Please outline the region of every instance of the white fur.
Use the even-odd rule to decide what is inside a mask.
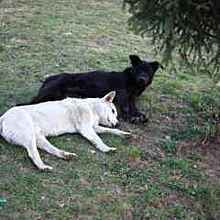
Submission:
[[[37,147],[46,151],[49,153],[61,158],[68,159],[78,155],[64,151],[57,148],[47,141],[46,136],[55,136],[67,133],[79,133],[86,138],[100,150],[106,152],[116,149],[109,147],[103,143],[99,136],[95,133],[102,133],[107,132],[122,136],[123,135],[129,135],[129,133],[116,129],[102,127],[100,124],[111,127],[118,124],[116,108],[112,102],[115,96],[115,92],[111,92],[102,98],[91,98],[85,99],[71,98],[67,98],[61,101],[56,101],[48,102],[32,105],[14,107],[8,110],[0,119],[0,133],[8,142],[23,146],[28,152],[29,157],[33,160],[34,164],[40,169],[52,169],[52,167],[44,164],[40,157]]]

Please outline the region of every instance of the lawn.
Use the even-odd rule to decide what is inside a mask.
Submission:
[[[218,138],[220,127],[216,123],[216,119],[220,114],[220,88],[215,86],[205,75],[193,73],[182,67],[178,69],[166,68],[158,71],[152,84],[144,93],[138,101],[139,108],[149,116],[149,122],[144,125],[134,125],[127,123],[122,123],[122,128],[133,133],[133,138],[125,139],[111,135],[102,135],[102,139],[109,145],[118,148],[115,153],[101,153],[79,135],[65,135],[58,137],[49,138],[50,142],[60,148],[77,153],[80,158],[69,161],[60,160],[41,151],[42,159],[55,169],[51,172],[41,172],[36,169],[29,159],[25,150],[20,147],[8,144],[0,137],[0,198],[4,198],[8,201],[0,208],[0,220],[13,219],[25,220],[76,219],[85,220],[94,219],[98,220],[167,219],[171,220],[178,219],[216,220],[220,218],[220,138]],[[35,95],[45,76],[65,71],[79,72],[97,69],[116,70],[122,70],[128,66],[128,54],[137,54],[142,57],[160,61],[161,57],[153,53],[150,41],[133,34],[127,25],[128,13],[122,9],[122,2],[118,0],[37,0],[2,0],[0,4],[0,107],[1,113],[17,103],[26,101]]]

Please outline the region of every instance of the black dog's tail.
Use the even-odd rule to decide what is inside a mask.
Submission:
[[[44,94],[44,93],[40,91],[38,95],[33,97],[30,102],[20,103],[16,104],[16,106],[30,105],[37,104],[44,102],[51,101],[61,100],[64,98],[58,93],[52,93],[54,94],[48,93]]]
[[[31,100],[30,102],[20,103],[19,103],[14,106],[22,106],[34,104],[34,102],[33,104]]]
[[[36,104],[41,102],[44,100],[41,100],[41,97],[39,98],[40,95],[38,93],[38,95],[33,97],[31,100],[32,101],[21,103],[16,104],[16,106],[20,106],[29,105]],[[50,81],[47,79],[40,79],[40,81],[42,84],[41,88],[40,89],[40,90],[44,88],[46,84],[47,81]]]
[[[30,105],[30,103],[19,103],[14,106],[19,106]]]
[[[30,105],[39,103],[41,101],[38,101],[37,97],[38,99],[37,95],[35,98],[34,96],[30,102],[19,103],[15,105],[18,106]]]

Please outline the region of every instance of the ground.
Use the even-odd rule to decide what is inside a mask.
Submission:
[[[218,121],[220,105],[219,87],[215,86],[205,75],[194,73],[180,66],[176,69],[165,66],[165,70],[158,71],[152,84],[139,99],[138,106],[149,116],[149,123],[142,125],[133,125],[126,123],[122,123],[122,128],[133,133],[133,137],[129,139],[124,139],[110,135],[102,135],[102,139],[109,145],[117,148],[117,152],[105,154],[98,151],[79,135],[65,135],[48,139],[56,146],[77,153],[80,158],[69,161],[60,160],[41,151],[42,159],[54,168],[54,172],[41,172],[36,169],[29,159],[25,150],[20,147],[8,144],[1,137],[0,142],[0,198],[4,198],[8,201],[0,208],[0,220],[19,219],[25,220],[62,219],[122,219],[126,220],[137,219],[220,219],[220,151],[219,146],[220,142]],[[142,57],[161,61],[161,56],[154,54],[149,39],[134,35],[127,25],[128,12],[122,9],[122,2],[118,0],[74,0],[33,1],[23,0],[2,0],[0,4],[0,82],[0,109],[1,113],[17,103],[27,101],[37,92],[42,80],[46,75],[67,71],[79,72],[97,69],[116,70],[121,70],[128,66],[128,54],[137,54]]]

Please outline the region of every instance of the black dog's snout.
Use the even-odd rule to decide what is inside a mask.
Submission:
[[[137,79],[137,82],[139,86],[145,86],[147,83],[147,78],[143,77],[141,77]]]

